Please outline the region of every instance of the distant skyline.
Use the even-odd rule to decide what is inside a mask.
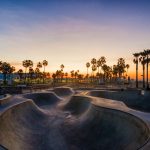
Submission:
[[[35,63],[46,59],[49,63],[47,70],[52,72],[58,69],[61,64],[65,65],[65,71],[77,70],[78,68],[84,74],[86,71],[85,63],[89,61],[94,57],[98,59],[98,58],[105,55],[108,65],[116,64],[118,58],[123,57],[130,66],[129,73],[133,75],[133,71],[135,74],[135,66],[133,63],[133,53],[141,51],[144,49],[150,48],[150,1],[146,0],[87,0],[86,1],[82,0],[0,0],[0,46],[1,60],[9,62],[18,69],[19,65],[22,69],[22,61],[26,59],[31,59]]]

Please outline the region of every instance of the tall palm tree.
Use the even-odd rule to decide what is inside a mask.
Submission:
[[[118,65],[118,69],[119,77],[122,77],[122,74],[124,77],[125,67],[126,69],[125,60],[124,58],[119,58],[118,60],[117,67]]]
[[[93,65],[95,65],[97,62],[98,61],[94,58],[92,58],[91,63]]]
[[[68,73],[66,71],[65,75],[66,79],[66,84],[68,80],[67,81]]]
[[[70,71],[70,72],[72,80],[73,83],[73,79],[75,75],[75,71],[74,70]]]
[[[96,67],[97,61],[95,58],[92,58],[91,61],[92,67],[91,65],[92,73],[93,75],[92,75],[94,79],[94,70],[95,72],[97,69],[97,65]]]
[[[44,71],[45,73],[45,68],[48,64],[48,61],[47,60],[43,60]]]
[[[150,49],[146,49],[148,50],[144,50],[144,52],[146,56],[146,64],[147,68],[146,66],[147,71],[146,69],[147,74],[146,77],[147,89],[149,89],[148,77],[148,73],[149,69],[148,70],[149,61]]]
[[[62,72],[64,68],[64,65],[62,64],[60,66]]]
[[[118,66],[117,65],[113,65],[113,67],[112,71],[113,77],[117,78],[118,76]]]
[[[127,70],[126,74],[128,77],[128,70],[130,66],[129,64],[126,64],[126,68]]]
[[[90,66],[90,63],[88,62],[86,63],[87,71],[87,78],[88,76],[88,70]]]
[[[146,56],[145,52],[141,52],[140,55],[139,62],[141,62],[142,66],[143,73],[142,77],[143,75],[143,88],[145,88],[145,68],[146,60]]]
[[[103,56],[101,56],[99,60],[100,62],[100,67],[102,67],[105,63],[106,65],[106,58]]]
[[[23,67],[25,67],[25,79],[26,81],[26,76],[27,68],[29,67],[33,67],[33,61],[29,60],[24,60],[22,63]]]
[[[103,75],[104,81],[106,81],[106,77],[108,76],[108,72],[109,68],[105,63],[102,67],[103,73],[104,71],[104,77]]]
[[[93,79],[94,81],[94,73],[97,69],[97,68],[96,64],[93,64],[92,67]]]
[[[133,61],[136,65],[136,88],[138,88],[138,59],[140,55],[140,53],[134,53],[133,55],[134,57]]]
[[[98,74],[99,74],[99,66],[100,68],[102,64],[101,63],[100,59],[98,60],[97,61]]]

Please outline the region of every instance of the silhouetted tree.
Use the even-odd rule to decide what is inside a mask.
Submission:
[[[86,63],[87,71],[87,78],[88,76],[88,70],[90,66],[90,63],[88,62]]]
[[[140,53],[135,53],[133,54],[134,56],[133,62],[136,64],[136,86],[138,89],[138,59],[140,55]]]
[[[23,67],[25,67],[25,81],[26,79],[27,68],[32,67],[33,67],[33,61],[29,60],[24,60],[22,63]]]
[[[66,79],[66,84],[68,80],[67,81],[68,73],[66,71],[65,75]]]
[[[144,50],[144,51],[146,58],[146,63],[147,69],[146,67],[147,70],[146,80],[147,79],[146,81],[147,85],[147,89],[149,89],[148,75],[148,71],[149,71],[148,67],[150,60],[149,62],[150,49],[146,49],[148,50]]]
[[[125,64],[125,60],[123,58],[119,58],[117,64],[118,69],[119,77],[122,77],[122,74],[124,74],[126,66]]]
[[[47,60],[43,60],[44,71],[45,73],[45,68],[48,64],[48,61]]]
[[[23,70],[21,69],[19,69],[17,73],[19,76],[20,80],[20,82],[23,77]]]
[[[64,65],[62,64],[60,66],[62,72],[64,68]]]
[[[129,64],[126,64],[126,70],[127,68],[126,75],[127,77],[128,75],[128,70],[130,66]]]
[[[139,63],[140,61],[142,65],[143,75],[142,73],[143,81],[143,88],[145,88],[145,70],[146,58],[146,54],[143,52],[141,52],[140,54]]]

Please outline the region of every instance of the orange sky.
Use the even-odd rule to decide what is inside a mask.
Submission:
[[[102,0],[86,1],[79,0],[77,1],[67,1],[63,2],[58,0],[57,2],[53,1],[41,0],[34,1],[34,0],[28,1],[14,1],[17,3],[2,1],[0,1],[0,43],[1,61],[5,61],[9,62],[17,68],[21,68],[21,62],[26,59],[31,59],[35,64],[39,61],[46,59],[49,63],[47,70],[53,72],[57,70],[61,64],[65,65],[64,71],[79,70],[83,73],[86,73],[86,69],[85,64],[93,58],[99,58],[104,55],[107,59],[107,65],[111,66],[117,63],[117,58],[123,57],[130,66],[129,73],[130,75],[135,76],[135,66],[133,63],[133,58],[132,54],[143,50],[149,48],[150,44],[150,21],[149,16],[150,12],[149,3],[146,1],[111,1],[100,1]],[[138,76],[141,76],[141,71]]]

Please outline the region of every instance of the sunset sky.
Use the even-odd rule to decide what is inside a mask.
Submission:
[[[112,65],[116,63],[118,58],[121,57],[125,58],[127,63],[131,66],[129,70],[131,75],[135,71],[135,67],[132,61],[133,58],[132,53],[145,49],[150,48],[150,0],[0,0],[0,59],[3,61],[7,61],[16,66],[16,68],[22,68],[22,60],[29,59],[33,60],[35,64],[39,61],[46,59],[49,63],[47,70],[52,72],[59,69],[60,64],[65,64],[65,71],[75,70],[79,69],[83,74],[86,70],[85,63],[94,57],[98,58],[104,55],[107,59],[107,64]]]

